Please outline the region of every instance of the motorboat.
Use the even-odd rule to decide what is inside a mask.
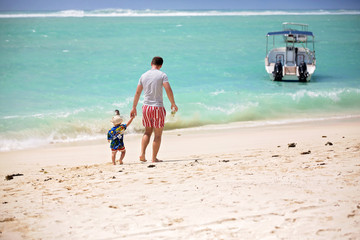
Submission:
[[[282,31],[272,32],[268,32],[266,36],[266,47],[265,68],[271,80],[278,81],[294,81],[309,82],[316,68],[315,45],[314,36],[312,32],[308,31],[308,24],[284,22]],[[271,39],[272,41],[272,46],[269,51],[269,41],[271,45]]]

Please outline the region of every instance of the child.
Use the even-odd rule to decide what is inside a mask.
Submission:
[[[112,161],[115,166],[116,164],[115,162],[117,151],[121,151],[121,156],[119,161],[121,165],[123,163],[122,159],[123,160],[126,152],[123,140],[124,135],[123,135],[126,129],[131,123],[132,122],[134,117],[131,117],[127,124],[121,124],[123,120],[119,115],[113,116],[113,117],[111,121],[113,123],[114,127],[111,128],[108,132],[107,136],[108,142],[111,142],[110,147],[112,151]]]

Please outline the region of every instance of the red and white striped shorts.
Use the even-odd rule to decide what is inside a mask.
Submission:
[[[166,111],[164,107],[157,107],[153,106],[143,105],[142,109],[143,113],[143,115],[142,122],[144,127],[163,128],[165,123]]]

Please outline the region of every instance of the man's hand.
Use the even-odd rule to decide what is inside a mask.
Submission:
[[[137,112],[136,108],[133,108],[131,112],[130,111],[130,116],[131,118],[135,118],[137,116]]]
[[[176,113],[178,110],[178,108],[176,104],[172,104],[171,106],[171,110],[174,110]]]
[[[136,91],[133,102],[133,109],[131,110],[130,117],[134,117],[133,118],[137,116],[137,112],[136,107],[140,98],[141,93],[143,89],[143,86],[142,85],[138,85]]]

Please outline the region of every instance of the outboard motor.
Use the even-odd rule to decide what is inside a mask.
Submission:
[[[308,76],[307,67],[305,62],[301,62],[298,68],[299,72],[298,70],[299,74],[299,81],[304,82],[305,82]]]
[[[282,69],[283,68],[282,65],[281,61],[278,61],[274,66],[274,71],[272,73],[274,77],[274,80],[277,81],[281,81],[283,76]]]

